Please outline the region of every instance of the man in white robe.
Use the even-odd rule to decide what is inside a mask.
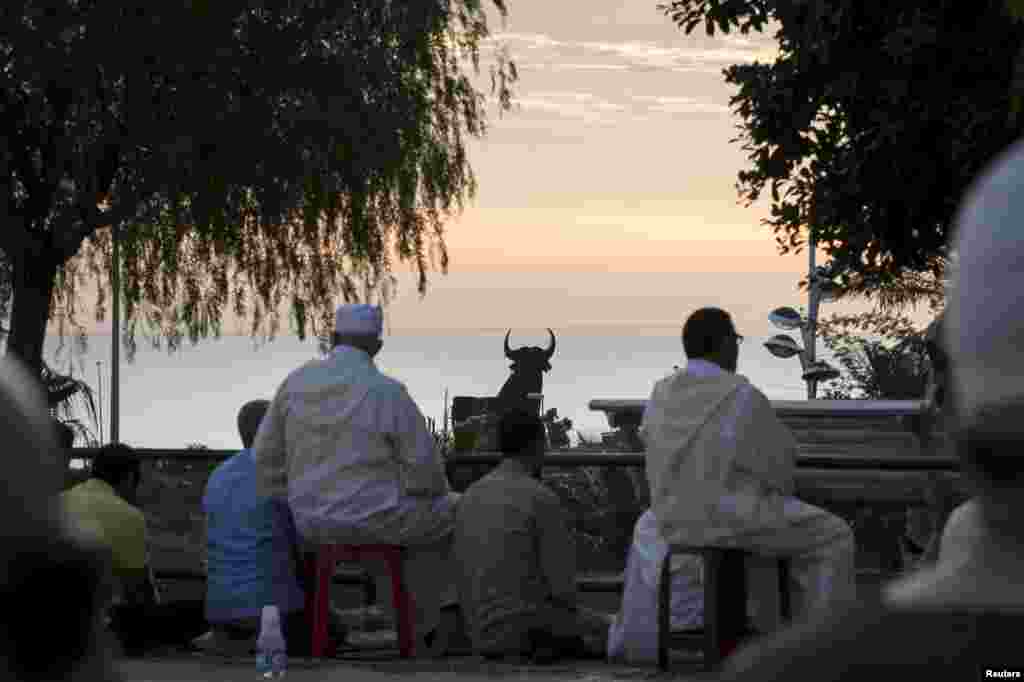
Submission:
[[[911,670],[915,679],[1019,678],[1024,671],[1018,645],[1024,604],[1024,314],[1024,240],[1020,229],[1024,211],[1024,141],[1018,141],[999,157],[967,192],[956,219],[956,233],[949,250],[959,256],[939,334],[948,352],[942,385],[953,444],[976,495],[952,513],[943,532],[937,562],[891,584],[879,595],[878,604],[862,604],[737,653],[721,679],[753,682],[767,679],[876,680]]]
[[[806,614],[855,595],[854,538],[850,525],[832,513],[793,498],[796,443],[790,431],[780,422],[766,397],[743,376],[735,374],[740,340],[728,313],[716,308],[704,308],[693,313],[683,327],[683,343],[688,359],[686,368],[657,381],[644,414],[641,435],[646,445],[646,463],[653,510],[662,539],[667,543],[745,549],[762,558],[789,557],[791,564],[794,615]],[[751,577],[751,594],[764,607],[753,623],[759,629],[769,629],[777,619],[777,589],[767,589],[776,583],[762,574]]]
[[[382,312],[378,306],[346,304],[337,308],[333,350],[328,358],[313,360],[294,371],[282,382],[258,431],[254,447],[262,495],[287,498],[303,541],[310,545],[329,543],[364,544],[398,544],[408,547],[404,574],[414,600],[418,650],[436,653],[434,633],[450,633],[450,621],[440,631],[442,607],[455,605],[456,597],[451,564],[451,538],[458,495],[450,491],[442,459],[423,416],[402,383],[381,373],[372,360],[381,348]],[[391,587],[382,574],[378,594],[390,601]]]

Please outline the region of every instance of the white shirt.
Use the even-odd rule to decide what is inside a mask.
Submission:
[[[329,525],[337,531],[364,531],[372,516],[399,509],[407,498],[437,498],[449,493],[443,462],[423,416],[402,383],[381,373],[366,352],[352,347],[338,345],[329,357],[312,361],[292,372],[282,383],[262,421],[253,447],[262,495],[287,497],[299,531],[306,537],[310,529]]]

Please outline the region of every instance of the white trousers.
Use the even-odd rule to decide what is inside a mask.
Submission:
[[[810,617],[837,603],[856,598],[854,533],[848,523],[830,512],[792,497],[786,497],[783,506],[783,525],[750,532],[742,532],[716,543],[721,546],[748,550],[756,556],[748,564],[748,584],[752,610],[751,617],[755,628],[770,632],[779,621],[779,607],[777,559],[783,557],[790,559],[791,603],[794,620]]]
[[[848,524],[831,513],[793,498],[786,498],[783,504],[785,525],[771,531],[738,535],[716,545],[750,549],[755,553],[746,563],[748,595],[747,609],[753,626],[762,632],[772,632],[780,626],[780,607],[778,596],[777,556],[790,556],[791,593],[794,620],[802,613],[825,608],[839,600],[853,596],[855,589],[853,533]],[[647,510],[637,522],[627,563],[622,607],[610,629],[608,657],[638,664],[654,662],[657,656],[657,606],[660,569],[668,547],[659,536],[652,510]],[[673,558],[670,615],[672,629],[703,627],[703,560],[689,555],[677,555]]]

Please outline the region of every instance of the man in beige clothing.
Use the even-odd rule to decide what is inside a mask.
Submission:
[[[567,514],[556,495],[539,481],[545,449],[544,426],[538,417],[518,410],[503,414],[499,423],[499,438],[504,460],[495,470],[469,487],[460,501],[455,532],[455,553],[460,571],[459,594],[476,651],[489,657],[532,655],[535,660],[548,662],[559,655],[577,656],[581,655],[604,656],[610,619],[590,611],[577,603],[575,546],[569,530]]]
[[[451,618],[446,618],[445,628],[439,630],[442,606],[454,607],[455,592],[449,560],[451,532],[458,495],[450,491],[441,456],[423,416],[402,383],[381,373],[372,360],[381,349],[382,313],[378,306],[349,304],[338,307],[333,351],[328,358],[311,361],[293,372],[283,381],[259,427],[254,446],[260,490],[267,497],[286,497],[302,539],[310,545],[330,543],[363,544],[397,544],[407,547],[405,575],[416,606],[417,649],[424,653],[440,653],[434,632],[448,633]],[[390,599],[390,585],[382,579],[378,594]]]
[[[661,537],[668,543],[747,549],[761,558],[751,576],[751,592],[760,606],[753,623],[760,629],[771,629],[778,617],[774,576],[766,573],[773,557],[791,558],[796,613],[807,613],[854,594],[854,538],[850,526],[836,515],[793,498],[796,443],[790,431],[779,421],[767,398],[736,371],[740,340],[728,313],[716,308],[704,308],[693,313],[683,327],[683,343],[688,359],[687,366],[657,382],[644,414],[641,433],[646,445],[646,462],[654,512]]]

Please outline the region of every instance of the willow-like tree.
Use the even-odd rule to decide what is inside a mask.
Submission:
[[[1020,0],[985,0],[969,3],[952,0],[910,0],[890,3],[855,0],[678,0],[657,6],[688,34],[700,25],[711,35],[737,28],[743,33],[775,25],[780,54],[774,62],[737,65],[724,70],[725,80],[739,88],[731,103],[741,120],[739,138],[752,166],[738,174],[737,191],[751,204],[770,189],[772,204],[769,220],[782,253],[803,248],[808,231],[828,253],[833,272],[853,291],[890,291],[886,300],[897,304],[933,296],[949,257],[946,248],[958,204],[970,183],[989,162],[1024,132],[1024,3]],[[908,271],[924,275],[901,282]]]
[[[75,313],[81,289],[92,281],[98,288],[98,321],[106,315],[113,226],[120,226],[125,343],[131,357],[138,322],[172,350],[186,333],[191,340],[219,334],[226,307],[250,322],[253,335],[273,336],[279,328],[279,307],[286,302],[298,337],[327,328],[336,299],[357,300],[366,286],[387,299],[393,257],[411,264],[419,274],[418,290],[424,295],[431,266],[447,270],[443,225],[476,191],[465,138],[484,135],[488,116],[486,94],[475,85],[481,48],[491,43],[486,7],[478,0],[417,0],[413,2],[202,0],[157,3],[138,0],[4,0],[0,13],[0,248],[9,259],[13,299],[8,350],[39,370],[47,321],[57,320],[62,340],[68,325],[83,332]],[[501,111],[509,108],[516,67],[497,46],[490,87]],[[491,0],[503,20],[507,12],[504,0]]]

